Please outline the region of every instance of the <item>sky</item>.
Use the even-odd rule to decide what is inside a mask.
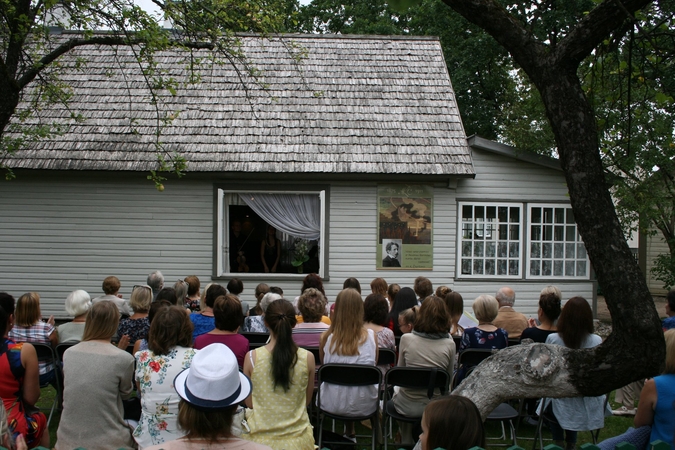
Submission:
[[[159,8],[150,0],[134,0],[136,4],[140,6],[147,11],[154,14],[154,13],[158,13],[159,15]],[[300,5],[305,5],[309,4],[312,0],[299,0]]]

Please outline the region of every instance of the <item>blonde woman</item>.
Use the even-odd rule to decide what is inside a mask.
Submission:
[[[121,319],[117,332],[118,339],[125,335],[129,337],[129,345],[133,344],[140,339],[147,339],[150,323],[148,317],[148,313],[153,299],[153,295],[151,287],[147,285],[142,285],[133,287],[129,303],[134,313],[130,317]]]
[[[349,288],[341,291],[336,298],[334,315],[329,329],[322,334],[319,349],[321,361],[325,364],[331,363],[375,365],[378,357],[378,344],[375,332],[363,326],[364,309],[362,297],[355,289]],[[376,386],[368,386],[348,387],[324,383],[321,386],[321,408],[329,412],[346,415],[366,415],[372,413],[373,405],[377,404],[378,393]],[[354,422],[345,422],[345,433],[347,438],[354,439]]]

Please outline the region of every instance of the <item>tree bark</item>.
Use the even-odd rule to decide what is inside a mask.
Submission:
[[[647,0],[626,0],[620,8],[614,1],[604,1],[579,22],[554,49],[536,40],[503,8],[492,0],[443,0],[450,6],[469,20],[485,29],[509,51],[514,59],[526,72],[539,91],[554,132],[576,222],[603,290],[612,319],[613,332],[602,345],[589,350],[545,349],[540,345],[509,349],[487,360],[458,389],[457,394],[467,396],[476,402],[484,416],[502,401],[517,397],[544,395],[551,397],[600,395],[639,379],[656,375],[664,363],[665,347],[659,319],[645,280],[631,253],[620,226],[605,179],[598,143],[596,120],[576,73],[580,62],[603,39],[632,18],[626,15],[649,4]],[[497,377],[511,382],[509,389],[492,387]],[[495,364],[505,364],[510,370],[497,371]],[[544,359],[551,360],[542,366]]]

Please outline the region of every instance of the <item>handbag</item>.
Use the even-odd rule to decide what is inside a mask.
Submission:
[[[239,437],[243,434],[247,434],[251,431],[246,419],[246,414],[247,410],[244,406],[239,406],[234,414],[232,423],[231,432],[235,436]],[[248,410],[250,415],[252,412],[252,410]]]

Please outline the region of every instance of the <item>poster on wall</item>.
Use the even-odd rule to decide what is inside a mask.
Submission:
[[[378,185],[378,235],[376,268],[383,270],[410,269],[426,269],[430,271],[433,267],[432,222],[433,200],[433,186],[420,185],[390,184],[392,185]]]

